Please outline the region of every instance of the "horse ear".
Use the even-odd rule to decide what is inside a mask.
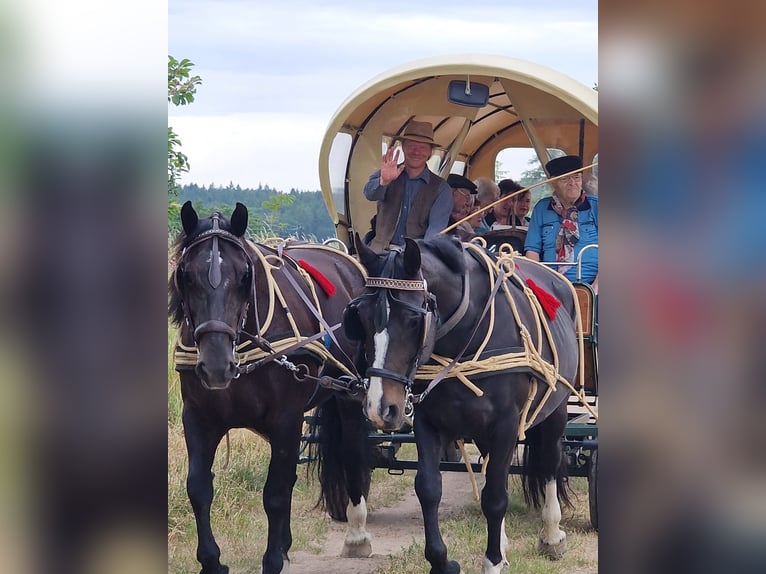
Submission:
[[[188,200],[183,205],[181,209],[181,220],[183,229],[186,235],[191,235],[197,227],[198,221],[198,216],[192,205],[192,201]]]
[[[378,256],[376,252],[368,247],[361,239],[357,231],[354,234],[355,244],[361,263],[369,270],[370,265],[377,260]]]
[[[247,228],[248,218],[248,211],[245,205],[239,202],[237,202],[231,217],[231,231],[235,236],[240,237],[244,234]]]
[[[405,248],[403,254],[403,261],[405,273],[409,276],[415,276],[420,269],[421,263],[421,257],[419,248],[416,242],[409,238],[405,238]]]

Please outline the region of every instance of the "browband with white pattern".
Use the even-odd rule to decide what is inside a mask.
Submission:
[[[421,280],[404,280],[391,278],[375,277],[367,277],[365,283],[366,287],[414,291],[426,291],[425,282]]]

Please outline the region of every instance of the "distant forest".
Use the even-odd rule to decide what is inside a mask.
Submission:
[[[214,210],[218,210],[228,217],[237,202],[241,202],[248,208],[250,233],[255,237],[276,236],[286,237],[291,236],[320,241],[335,236],[335,231],[320,191],[304,191],[292,190],[288,193],[282,193],[261,184],[257,189],[242,188],[231,183],[225,187],[191,184],[180,186],[177,200],[180,205],[190,199],[199,214],[207,215]],[[177,226],[177,222],[170,221],[171,230]]]

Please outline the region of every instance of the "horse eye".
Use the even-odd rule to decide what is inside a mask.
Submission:
[[[242,284],[247,287],[249,287],[251,283],[252,279],[252,271],[250,267],[248,267],[242,278]]]

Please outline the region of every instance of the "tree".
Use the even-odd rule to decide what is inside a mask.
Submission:
[[[191,76],[191,70],[194,65],[190,60],[184,59],[179,61],[168,54],[168,102],[178,106],[191,104],[195,98],[197,87],[203,82],[199,76]],[[168,130],[168,194],[176,197],[178,190],[177,181],[181,174],[189,171],[189,164],[187,156],[180,151],[181,144],[180,140],[169,125]]]
[[[180,206],[175,199],[178,194],[178,180],[182,174],[188,172],[190,167],[188,157],[180,151],[181,142],[177,134],[168,125],[168,218],[169,230],[174,236],[180,229]],[[202,82],[199,76],[191,76],[191,69],[194,65],[190,60],[186,59],[179,61],[168,54],[168,102],[178,106],[191,104],[194,100],[197,88]]]
[[[544,170],[537,157],[529,158],[527,163],[530,168],[523,172],[518,183],[523,187],[528,187],[534,184],[548,179],[547,175]],[[552,193],[552,189],[549,184],[545,184],[532,188],[531,192],[532,196],[532,207],[541,198]]]

